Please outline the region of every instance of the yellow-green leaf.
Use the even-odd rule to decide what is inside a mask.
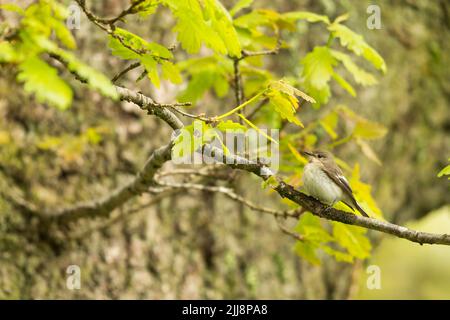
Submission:
[[[232,120],[228,120],[226,121],[222,121],[216,126],[219,130],[224,131],[237,131],[241,130],[242,131],[246,131],[247,129],[248,128],[239,123],[231,121]]]
[[[294,22],[298,20],[305,20],[312,23],[318,22],[322,22],[326,24],[329,24],[330,22],[328,17],[324,15],[320,15],[315,13],[304,11],[297,11],[293,12],[283,13],[283,17],[289,21],[290,21]]]
[[[366,139],[377,139],[381,138],[386,135],[387,131],[387,128],[378,123],[363,119],[359,119],[359,121],[357,121],[356,125],[353,131],[353,136],[358,137]]]
[[[47,103],[62,110],[66,109],[71,105],[73,93],[70,87],[59,77],[55,68],[51,67],[46,63],[37,57],[32,57],[19,64],[19,69],[20,71],[17,77],[19,81],[24,82],[24,90],[28,93],[34,94],[38,101]]]
[[[356,93],[353,87],[343,78],[340,75],[333,71],[332,76],[335,81],[343,88],[353,96],[355,97],[356,95]]]
[[[377,81],[373,75],[362,69],[357,66],[352,60],[350,56],[341,52],[335,50],[331,50],[333,57],[340,61],[349,72],[350,72],[357,83],[366,86],[373,85],[377,83]]]
[[[386,72],[386,65],[383,58],[371,47],[366,43],[361,35],[357,34],[351,30],[347,27],[338,23],[333,23],[327,28],[333,33],[335,37],[339,38],[342,46],[346,47],[360,57],[362,55],[365,59],[372,63],[376,68],[382,70],[380,71]]]
[[[179,84],[183,81],[181,77],[180,72],[176,65],[169,61],[163,60],[161,61],[162,71],[162,75],[164,79],[168,79],[170,81],[175,84]]]
[[[366,157],[373,161],[377,164],[381,166],[382,164],[382,162],[381,161],[373,150],[368,143],[363,140],[357,137],[356,142],[361,149],[361,150]]]
[[[237,13],[243,9],[247,8],[248,7],[252,4],[254,0],[239,0],[232,8],[230,11],[231,16],[235,16],[236,14]]]
[[[339,222],[332,222],[333,228],[333,236],[336,242],[341,246],[347,250],[349,254],[359,259],[365,259],[370,256],[371,246],[370,242],[365,234],[366,230],[360,227],[348,225],[343,224]]]
[[[297,151],[295,147],[294,147],[289,143],[288,142],[288,147],[291,152],[297,160],[300,163],[304,165],[304,164],[308,163],[308,160],[304,157]]]
[[[441,177],[445,175],[449,175],[450,176],[450,165],[448,165],[442,169],[438,174],[437,177]],[[448,178],[450,181],[450,177]],[[450,162],[450,159],[449,160]]]

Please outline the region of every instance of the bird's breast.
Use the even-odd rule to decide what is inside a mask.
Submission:
[[[303,184],[305,189],[308,194],[319,200],[323,203],[330,205],[334,204],[336,202],[341,200],[343,196],[343,192],[339,186],[335,184],[321,168],[320,165],[313,163],[309,163],[305,166],[302,178]]]

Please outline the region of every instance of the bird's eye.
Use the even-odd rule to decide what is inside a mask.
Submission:
[[[318,158],[323,158],[323,155],[320,155],[319,153]]]

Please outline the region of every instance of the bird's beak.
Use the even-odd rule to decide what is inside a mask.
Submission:
[[[301,151],[302,154],[308,156],[314,157],[314,154],[312,152],[306,151]]]

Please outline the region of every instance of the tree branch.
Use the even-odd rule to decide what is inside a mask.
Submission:
[[[127,67],[112,78],[111,82],[114,83],[120,78],[127,73],[132,70],[140,66],[140,62],[137,62],[133,63],[128,66]]]
[[[220,193],[237,202],[239,202],[253,210],[272,215],[276,217],[285,217],[283,218],[291,217],[298,218],[302,211],[298,209],[294,210],[276,210],[263,207],[259,206],[255,204],[249,200],[235,193],[232,189],[222,186],[210,186],[201,184],[187,183],[177,183],[169,182],[157,181],[157,184],[161,186],[178,189],[194,190],[205,191],[211,192]]]
[[[44,209],[38,208],[17,197],[2,192],[3,196],[7,199],[18,209],[28,214],[31,214],[49,220],[54,220],[60,222],[86,217],[102,216],[106,216],[113,210],[125,203],[133,197],[144,193],[153,182],[153,178],[156,172],[164,163],[170,159],[172,145],[169,144],[154,151],[149,158],[141,171],[139,171],[131,181],[108,194],[100,199],[81,203],[68,207],[60,209]]]
[[[277,185],[272,187],[281,197],[286,198],[298,204],[315,215],[328,220],[336,221],[351,225],[355,225],[393,235],[397,237],[402,238],[421,244],[437,244],[450,245],[450,234],[436,234],[416,231],[408,228],[387,222],[371,218],[367,218],[329,207],[314,198],[303,193],[297,190],[292,186],[287,184],[277,177],[272,174],[269,168],[243,158],[236,156],[226,156],[220,149],[215,149],[216,157],[224,159],[229,166],[239,169],[251,172],[259,176],[265,180],[273,176],[278,181]],[[236,164],[229,164],[233,157]]]

